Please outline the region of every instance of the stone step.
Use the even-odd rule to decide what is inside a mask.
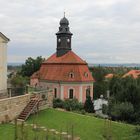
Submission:
[[[32,99],[23,110],[19,116],[18,119],[22,119],[23,120],[27,119],[27,115],[28,117],[30,113],[31,114],[32,109],[36,106],[37,106],[37,102],[39,102],[39,100],[37,99],[32,100],[34,99]]]

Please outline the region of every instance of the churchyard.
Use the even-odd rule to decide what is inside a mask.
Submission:
[[[49,130],[54,129],[59,132],[65,132],[71,134],[72,134],[76,137],[80,137],[81,140],[107,140],[134,140],[138,138],[138,136],[133,134],[135,133],[134,132],[135,126],[123,123],[108,121],[104,119],[100,119],[92,116],[79,114],[71,112],[62,111],[54,109],[46,109],[42,111],[41,111],[35,115],[30,116],[28,120],[25,122],[28,124],[34,124],[34,123],[41,127],[49,129]],[[15,140],[15,125],[10,123],[6,123],[8,124],[0,124],[0,140]],[[38,137],[39,139],[39,134],[41,134],[40,138],[43,140],[47,140],[46,134],[47,136],[48,132],[43,133],[40,131],[34,134],[34,133],[29,134],[30,130],[29,130],[27,135],[30,135],[30,140],[34,139]],[[48,140],[54,139],[57,140],[58,138],[61,139],[60,135],[56,135],[58,136],[56,137],[52,136],[48,137]]]

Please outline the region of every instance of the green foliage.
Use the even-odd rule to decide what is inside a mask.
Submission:
[[[106,114],[107,116],[108,112],[108,105],[104,104],[102,106],[102,110],[103,114]]]
[[[112,88],[114,93],[114,90],[119,90],[117,91],[121,90],[119,89],[118,88],[120,84],[119,77],[122,77],[122,75],[129,71],[132,68],[122,67],[106,67],[98,66],[96,67],[91,68],[93,67],[91,67],[89,68],[92,73],[93,76],[95,80],[93,91],[94,95],[93,93],[93,98],[95,99],[99,98],[101,94],[104,95],[105,98],[107,94],[107,90],[110,89],[112,95]],[[105,79],[105,75],[109,74],[112,73],[115,75],[117,75],[111,79],[113,80],[107,79]],[[117,80],[118,81],[118,85],[116,89],[116,86],[114,86],[114,82],[115,84]],[[123,88],[123,87],[120,86],[120,88]],[[117,93],[118,95],[118,92]]]
[[[30,77],[34,72],[38,71],[41,65],[41,64],[45,59],[40,56],[38,56],[38,57],[34,59],[30,57],[27,59],[24,65],[22,65],[21,72],[20,72],[22,76],[26,76]]]
[[[94,77],[95,81],[93,91],[94,95],[93,93],[93,98],[96,99],[100,97],[100,95],[103,95],[105,98],[107,93],[109,81],[106,81],[105,79],[105,75],[109,73],[108,69],[104,67],[98,66],[99,67],[90,68],[91,73],[92,71],[92,76]]]
[[[108,83],[104,81],[100,82],[96,82],[94,83],[93,94],[94,92],[93,96],[94,100],[100,98],[100,95],[103,95],[105,98],[107,93],[108,87]]]
[[[110,92],[110,96],[108,108],[108,113],[111,117],[111,110],[112,112],[113,108],[118,110],[117,111],[113,113],[118,113],[118,118],[117,116],[113,118],[120,120],[119,119],[123,120],[122,119],[122,117],[120,117],[119,111],[121,107],[122,106],[118,105],[119,103],[122,104],[127,102],[131,104],[133,107],[133,113],[131,117],[131,122],[131,123],[135,123],[140,124],[140,84],[140,78],[136,79],[134,79],[130,77],[122,78],[122,76],[130,70],[133,68],[121,67],[105,67],[97,66],[99,67],[90,68],[91,71],[95,80],[93,91],[94,94],[93,97],[95,99],[99,98],[102,93],[106,98],[107,90],[111,91]],[[109,73],[113,73],[115,76],[111,79],[104,79],[104,76]],[[126,121],[130,122],[130,117],[128,116],[123,118],[127,119],[124,121]],[[125,111],[126,115],[129,115],[126,113]],[[137,69],[136,67],[135,69]]]
[[[134,129],[134,133],[135,135],[139,135],[140,137],[140,125],[137,125]]]
[[[111,110],[111,116],[112,118],[118,120],[125,121],[128,120],[126,121],[131,121],[132,117],[132,115],[134,112],[134,108],[132,104],[128,102],[121,102],[123,103],[118,103],[114,104]]]
[[[17,74],[17,76],[16,74],[13,78],[12,76],[11,83],[13,87],[11,92],[12,96],[15,96],[24,94],[26,92],[25,89],[26,91],[26,86],[29,82],[29,81],[28,77],[22,77],[22,76]]]
[[[95,67],[92,69],[91,67],[92,75],[94,78],[96,82],[100,82],[104,80],[104,76],[106,75],[106,71],[105,71],[104,67],[98,66],[99,67]]]
[[[80,103],[78,101],[75,97],[74,99],[70,100],[72,99],[66,99],[64,102],[64,108],[69,111],[79,110],[79,111],[83,109],[83,105]]]
[[[118,67],[105,67],[98,65],[100,66],[92,67],[89,68],[92,73],[93,77],[95,78],[96,82],[103,81],[104,80],[104,76],[108,74],[113,73],[113,74],[121,77],[130,70],[133,68],[129,67],[120,67],[122,66]],[[137,69],[139,68],[134,68]]]
[[[11,84],[15,87],[25,87],[28,82],[29,79],[26,77],[24,77],[20,75],[15,75],[11,80]]]
[[[85,115],[86,113],[84,109],[82,109],[81,112],[81,114]]]
[[[138,124],[134,129],[131,137],[132,139],[130,140],[139,140],[140,138],[140,126]]]
[[[53,102],[53,107],[56,108],[63,108],[67,110],[68,111],[77,111],[75,110],[79,111],[83,109],[83,104],[78,102],[78,100],[76,98],[72,99],[67,99],[64,101],[60,100],[62,99],[56,98],[58,99],[54,99]]]
[[[61,99],[57,98],[55,99],[53,99],[53,107],[56,108],[63,108],[64,104],[64,103]]]
[[[93,113],[94,111],[93,103],[90,96],[88,96],[87,95],[86,100],[84,104],[84,107],[85,111],[89,113]]]
[[[113,115],[115,119],[122,120],[124,120],[130,122],[130,114],[128,114],[125,112],[123,113],[126,113],[125,117],[119,117],[122,116],[121,111],[120,113],[120,108],[123,108],[123,106],[121,106],[121,104],[128,102],[130,106],[134,106],[133,107],[133,113],[131,115],[131,122],[134,123],[138,123],[140,124],[140,91],[140,79],[134,79],[130,77],[122,78],[117,77],[113,77],[111,81],[110,82],[110,87],[109,85],[111,97],[112,102],[111,100],[109,103],[109,111],[112,111],[113,109],[112,115]],[[129,108],[132,109],[131,107]],[[117,115],[118,113],[118,117]],[[119,104],[120,102],[120,105]]]

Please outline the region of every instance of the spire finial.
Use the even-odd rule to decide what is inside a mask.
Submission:
[[[64,18],[65,16],[65,10],[64,12]]]

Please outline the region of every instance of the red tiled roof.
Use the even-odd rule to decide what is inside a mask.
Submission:
[[[57,58],[56,53],[51,56],[45,61],[43,62],[46,63],[64,63],[62,64],[67,63],[75,63],[86,64],[86,62],[84,61],[72,51],[70,51],[64,55],[60,57],[58,57]]]
[[[106,75],[105,74],[105,78],[109,79],[113,78],[114,74],[111,73]]]
[[[93,82],[94,80],[89,70],[86,62],[84,61],[78,56],[74,53],[74,52],[70,51],[64,55],[60,57],[57,57],[56,54],[54,54],[45,61],[43,62],[39,71],[39,78],[43,80],[54,81],[72,82]],[[71,79],[70,75],[72,72],[73,76]]]
[[[129,72],[124,75],[123,74],[123,78],[128,77],[126,76],[130,76],[135,79],[139,77],[140,77],[140,70],[130,70]]]

